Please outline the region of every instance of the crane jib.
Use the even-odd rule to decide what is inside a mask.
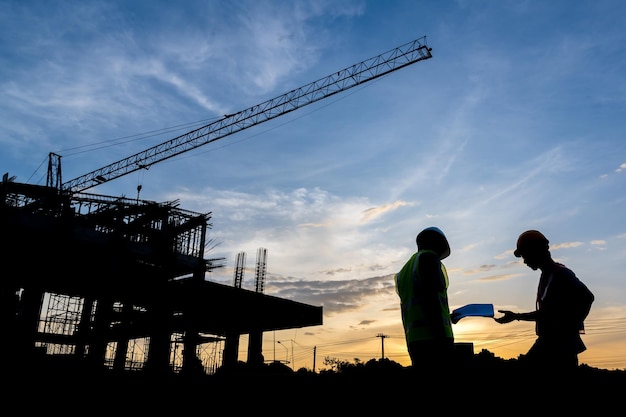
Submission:
[[[432,49],[426,45],[426,35],[415,40],[376,56],[336,72],[277,97],[233,114],[226,115],[221,119],[103,167],[64,183],[61,182],[60,156],[51,152],[48,173],[48,185],[54,184],[58,188],[72,192],[79,192],[150,166],[188,151],[288,113],[307,105],[321,100],[415,63],[432,57]]]

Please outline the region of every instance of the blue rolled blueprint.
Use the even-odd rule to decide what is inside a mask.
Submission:
[[[456,309],[451,313],[451,320],[454,325],[461,319],[468,316],[494,317],[494,309],[493,304],[468,304],[464,306]]]

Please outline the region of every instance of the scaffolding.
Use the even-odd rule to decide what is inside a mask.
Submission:
[[[261,337],[263,331],[318,325],[322,323],[321,307],[311,306],[262,294],[266,251],[259,252],[260,261],[257,265],[257,293],[242,289],[244,258],[240,261],[241,275],[238,286],[233,287],[210,282],[205,275],[224,266],[224,258],[204,258],[211,213],[203,214],[180,209],[177,201],[159,203],[151,201],[82,193],[70,194],[54,188],[12,182],[6,177],[0,184],[0,224],[4,250],[0,252],[0,261],[8,272],[0,282],[0,322],[4,339],[0,343],[0,358],[15,358],[16,363],[39,366],[53,358],[67,370],[72,363],[81,369],[123,371],[141,371],[158,374],[212,372],[219,367],[237,365],[240,334],[251,334],[248,359],[262,364]]]
[[[257,253],[257,259],[255,273],[255,291],[258,293],[264,293],[265,279],[267,267],[267,249],[263,248],[258,248]]]

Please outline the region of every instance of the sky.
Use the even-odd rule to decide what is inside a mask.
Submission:
[[[618,0],[378,1],[367,0],[277,1],[74,1],[0,0],[0,169],[19,182],[45,185],[49,152],[61,155],[63,181],[70,180],[232,114],[266,101],[424,36],[433,56],[346,91],[88,190],[92,193],[164,202],[178,200],[182,209],[212,214],[207,257],[224,259],[224,267],[209,273],[205,279],[233,286],[237,253],[247,254],[242,287],[254,290],[257,249],[267,249],[264,294],[323,307],[323,325],[264,333],[263,352],[266,360],[283,360],[295,368],[322,369],[326,358],[363,362],[384,357],[409,366],[393,276],[416,250],[415,235],[425,227],[436,226],[445,231],[452,253],[444,262],[450,278],[448,293],[451,310],[470,303],[493,303],[495,310],[533,311],[539,275],[512,254],[518,235],[529,228],[542,231],[549,240],[552,256],[572,269],[596,296],[583,337],[588,349],[578,357],[581,363],[604,369],[626,369],[626,108],[626,3]],[[525,353],[535,339],[533,322],[501,324],[487,317],[467,317],[454,325],[455,340],[507,359]],[[240,340],[240,359],[245,359],[246,335]]]

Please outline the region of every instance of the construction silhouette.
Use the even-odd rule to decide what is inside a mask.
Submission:
[[[268,250],[260,247],[257,254],[255,292],[242,289],[245,253],[237,255],[233,287],[206,280],[207,273],[225,266],[225,258],[205,258],[212,213],[193,212],[180,208],[178,201],[158,202],[139,199],[141,188],[137,187],[137,198],[115,197],[86,192],[96,186],[221,139],[431,57],[431,50],[423,37],[351,66],[272,99],[224,117],[212,123],[68,181],[62,179],[61,155],[49,153],[46,186],[19,183],[6,172],[0,185],[0,225],[4,243],[1,258],[6,274],[0,284],[0,302],[2,309],[3,339],[0,348],[4,357],[15,357],[17,363],[35,367],[54,361],[75,364],[83,369],[137,370],[159,374],[180,373],[210,373],[219,367],[228,368],[237,365],[240,335],[248,334],[248,364],[263,364],[262,332],[323,325],[322,308],[264,294]]]

